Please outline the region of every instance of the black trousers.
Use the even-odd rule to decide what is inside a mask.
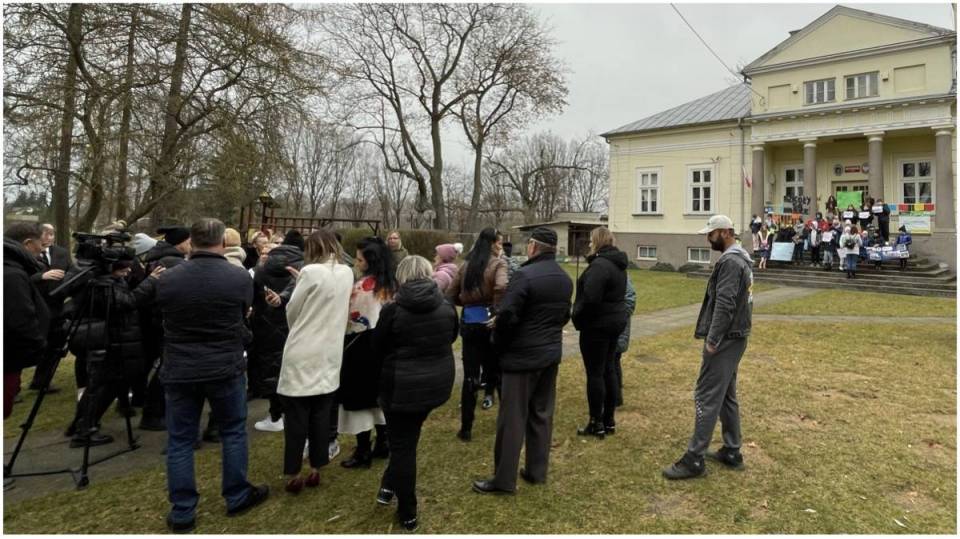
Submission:
[[[504,372],[502,380],[503,386],[497,421],[494,455],[495,474],[493,482],[496,487],[512,491],[516,488],[516,484],[521,450],[525,447],[525,470],[534,480],[545,481],[547,477],[556,394],[556,382],[559,364],[555,364],[541,370],[522,372]]]
[[[811,246],[810,250],[811,252],[811,262],[814,264],[820,264],[821,260],[820,253],[820,246],[819,245],[815,246]]]
[[[329,426],[328,443],[332,443],[337,441],[339,416],[339,401],[337,397],[337,391],[331,394],[333,398],[331,406]]]
[[[474,424],[477,393],[481,386],[481,366],[492,361],[487,358],[495,358],[495,352],[490,341],[490,331],[484,324],[465,324],[461,326],[462,345],[463,379],[461,394],[461,429],[469,432]]]
[[[333,394],[300,397],[280,396],[284,407],[284,475],[298,475],[302,468],[304,445],[309,440],[309,459],[311,468],[318,468],[328,463],[328,445],[330,412],[334,399]]]
[[[623,405],[623,386],[622,363],[621,361],[622,353],[618,351],[615,355],[614,360],[614,367],[616,379],[616,385],[617,389],[616,392],[615,405],[618,407]]]
[[[395,413],[391,412],[385,412],[385,417],[389,426],[387,434],[391,451],[389,461],[381,480],[381,487],[391,490],[396,494],[398,501],[398,515],[401,520],[408,520],[417,516],[416,482],[417,471],[416,452],[423,424],[430,412]]]
[[[47,347],[44,351],[38,364],[34,372],[34,376],[30,385],[30,389],[38,389],[46,383],[51,382],[54,374],[54,366],[61,357],[61,350],[66,341],[67,333],[64,327],[64,320],[60,319],[55,319],[50,322],[50,327],[47,337]]]
[[[879,225],[880,233],[886,243],[889,241],[889,221],[885,222],[880,221]]]
[[[103,415],[115,399],[120,396],[123,379],[121,371],[122,365],[119,358],[109,357],[105,350],[92,350],[85,353],[89,384],[77,405],[75,419],[76,430],[78,434],[85,434],[90,430],[98,426]],[[121,402],[126,404],[126,395],[123,393]]]
[[[160,367],[162,363],[162,358],[154,358],[148,362],[154,368],[146,388],[142,419],[161,423],[165,421],[165,392],[159,378]]]
[[[604,421],[605,425],[615,425],[614,411],[616,407],[618,384],[615,360],[618,336],[588,330],[580,332],[580,347],[587,378],[587,396],[590,418]]]

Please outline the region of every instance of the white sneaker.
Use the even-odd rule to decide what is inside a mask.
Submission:
[[[339,454],[341,450],[340,446],[337,440],[333,440],[329,445],[328,450],[328,460],[332,461]]]
[[[309,456],[309,440],[307,440],[304,447],[303,454],[303,459],[307,459]]]
[[[277,422],[272,421],[270,416],[268,416],[262,420],[255,423],[254,428],[257,430],[267,432],[281,432],[285,429],[282,416]]]

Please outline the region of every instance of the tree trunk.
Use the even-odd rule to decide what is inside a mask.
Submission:
[[[147,194],[147,204],[153,204],[153,225],[160,225],[168,213],[168,209],[164,208],[159,199],[167,194],[171,176],[176,166],[178,125],[177,118],[182,105],[182,85],[186,62],[186,56],[192,10],[192,4],[183,3],[175,50],[175,57],[171,73],[171,81],[165,109],[165,121],[160,153]],[[127,222],[135,221],[140,216],[134,215]]]
[[[473,187],[471,201],[467,223],[467,228],[470,233],[479,230],[479,209],[482,193],[482,150],[484,142],[482,134],[478,134],[475,148],[475,159],[474,164]]]
[[[114,195],[116,204],[114,214],[119,218],[125,216],[127,212],[128,157],[130,124],[132,104],[132,93],[135,35],[135,31],[137,23],[138,9],[134,4],[131,14],[131,20],[127,46],[126,68],[124,84],[125,89],[122,112],[121,123],[119,131],[118,172],[116,190]]]
[[[58,232],[56,236],[56,244],[69,249],[70,240],[69,189],[74,116],[76,111],[76,92],[77,62],[69,44],[71,40],[77,43],[82,39],[82,16],[83,4],[70,4],[68,20],[68,56],[64,84],[63,112],[60,128],[59,154],[56,172],[54,178],[53,199],[54,225]]]
[[[440,118],[434,117],[431,122],[431,134],[433,146],[433,158],[434,166],[430,168],[431,203],[435,212],[434,227],[437,230],[447,230],[447,219],[444,202],[442,181],[443,163],[440,133]]]

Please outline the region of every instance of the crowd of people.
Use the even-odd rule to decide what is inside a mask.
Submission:
[[[898,235],[892,242],[889,229],[890,211],[882,199],[867,198],[859,209],[850,204],[846,209],[838,210],[835,196],[830,196],[826,204],[826,214],[817,211],[813,218],[806,220],[784,216],[776,220],[769,212],[763,216],[753,215],[750,226],[754,253],[759,256],[758,270],[766,270],[775,243],[789,243],[793,245],[792,264],[797,265],[805,263],[806,253],[809,253],[809,264],[830,272],[835,266],[846,274],[847,278],[855,278],[859,263],[870,260],[868,249],[876,247],[889,247],[908,252],[913,239],[905,226],[900,226]],[[906,269],[908,257],[900,257],[899,262],[900,269]],[[873,260],[875,269],[882,270],[882,258]]]
[[[574,283],[556,260],[557,234],[548,228],[535,228],[525,244],[525,262],[513,255],[513,248],[495,228],[482,229],[467,254],[460,243],[436,245],[433,263],[404,249],[399,232],[361,239],[352,253],[344,252],[340,236],[328,228],[278,235],[267,229],[252,234],[244,247],[239,232],[209,217],[187,226],[164,227],[157,238],[137,233],[131,242],[136,257],[111,261],[90,285],[51,295],[50,289],[79,270],[66,251],[53,245],[53,227],[18,222],[5,228],[4,418],[9,417],[24,368],[38,366],[31,388],[48,387],[65,341],[64,321],[77,320],[79,329],[68,346],[77,359],[78,413],[67,429],[72,448],[111,443],[113,437],[101,431],[99,422],[114,400],[123,415],[141,414],[140,429],[167,431],[166,457],[170,512],[166,520],[171,532],[194,530],[199,499],[194,476],[194,451],[202,441],[221,443],[223,465],[222,490],[229,516],[239,515],[267,500],[269,487],[248,482],[247,402],[267,398],[269,415],[254,424],[257,430],[283,433],[284,490],[292,495],[319,486],[321,469],[340,453],[338,434],[355,437],[354,452],[339,465],[363,471],[377,458],[388,459],[375,500],[385,506],[397,501],[397,521],[407,530],[417,529],[416,473],[418,440],[429,413],[449,400],[455,382],[454,341],[462,337],[459,440],[472,442],[479,392],[482,410],[498,405],[492,477],[473,482],[476,493],[515,493],[518,477],[531,484],[546,483],[564,327],[571,319],[579,334],[589,415],[576,434],[601,439],[617,432],[615,411],[623,402],[621,357],[630,342],[630,319],[638,297],[627,274],[628,258],[605,226],[592,230],[587,267]],[[713,248],[723,253],[709,284],[696,333],[707,341],[696,396],[696,431],[683,458],[663,472],[668,479],[703,476],[705,455],[731,467],[742,467],[735,389],[736,370],[749,334],[752,277],[746,253],[735,243],[732,222],[712,219],[704,232]],[[705,448],[718,417],[724,425],[724,448],[712,453]],[[201,431],[205,402],[212,411]]]

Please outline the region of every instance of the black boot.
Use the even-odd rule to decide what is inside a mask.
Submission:
[[[703,457],[698,457],[690,453],[685,453],[681,459],[669,467],[663,470],[663,476],[668,479],[674,480],[694,478],[706,475],[706,469]]]
[[[357,435],[357,446],[354,452],[350,458],[341,462],[341,466],[347,468],[356,468],[361,467],[366,468],[370,468],[372,459],[370,437],[371,435],[370,430]]]
[[[373,450],[371,456],[374,458],[379,458],[384,459],[388,458],[390,453],[389,449],[389,445],[387,437],[387,429],[386,425],[375,425],[376,434],[376,438]]]
[[[595,418],[591,418],[587,426],[578,429],[576,434],[583,436],[595,436],[600,439],[604,439],[605,435],[605,431],[603,423],[601,420]]]

